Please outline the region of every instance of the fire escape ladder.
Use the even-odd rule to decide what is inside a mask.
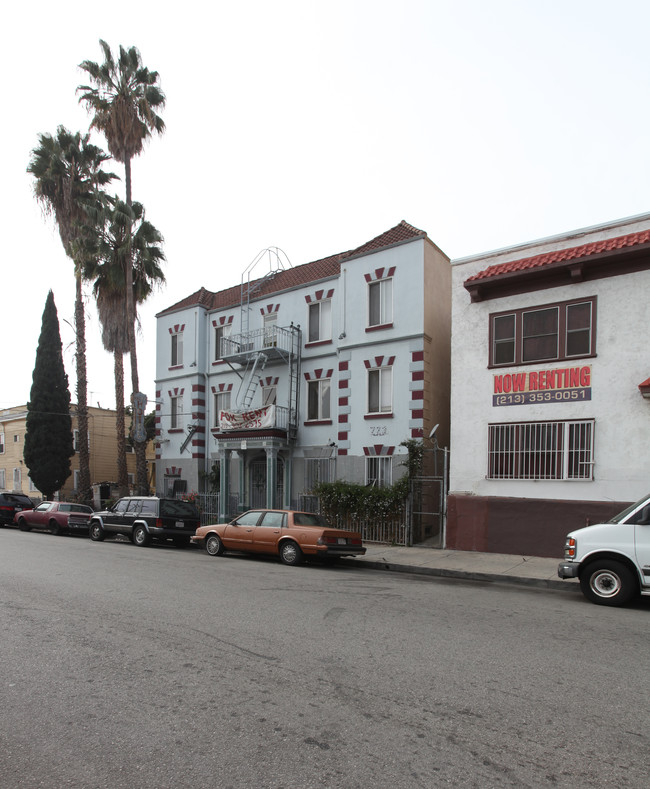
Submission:
[[[292,325],[292,345],[288,363],[289,373],[289,406],[288,437],[290,442],[295,442],[297,438],[298,421],[300,361],[301,335],[300,329]]]
[[[260,376],[266,364],[267,357],[264,353],[258,352],[249,357],[246,367],[246,371],[242,379],[239,391],[238,403],[246,409],[250,408],[253,399],[259,385]]]

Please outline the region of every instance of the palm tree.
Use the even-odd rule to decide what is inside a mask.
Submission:
[[[34,193],[46,212],[54,216],[65,252],[73,260],[76,283],[75,315],[77,393],[79,472],[79,499],[88,501],[91,497],[88,431],[85,317],[83,302],[81,254],[80,250],[82,239],[90,231],[86,211],[96,207],[97,202],[102,200],[102,188],[117,176],[102,170],[102,164],[110,158],[104,151],[89,142],[89,136],[71,132],[59,125],[56,135],[40,134],[37,147],[33,149],[27,171],[35,177]]]
[[[91,125],[105,135],[111,156],[125,165],[126,204],[132,206],[131,179],[131,159],[142,152],[145,142],[155,132],[162,135],[165,125],[157,110],[164,108],[166,99],[158,84],[159,73],[143,66],[140,52],[134,47],[126,49],[120,45],[119,58],[115,60],[107,43],[100,39],[105,61],[100,64],[90,61],[83,61],[79,67],[88,73],[92,84],[78,86],[79,102],[84,102],[89,112],[93,114]],[[133,297],[132,268],[127,264],[125,284],[128,316],[127,327],[131,368],[132,390],[135,395],[139,390],[135,334],[134,328],[135,312]],[[137,483],[141,493],[147,490],[145,446],[144,442],[136,442]]]
[[[102,330],[102,341],[106,350],[113,353],[115,378],[118,485],[120,489],[120,495],[124,495],[128,486],[125,445],[125,426],[123,354],[129,351],[128,338],[129,321],[125,295],[127,261],[131,261],[133,298],[136,305],[144,302],[152,292],[155,286],[163,283],[165,279],[161,264],[165,258],[161,245],[163,240],[162,235],[145,217],[144,207],[136,201],[131,207],[117,198],[112,201],[112,207],[105,209],[101,232],[93,239],[93,246],[88,255],[84,275],[87,279],[94,280],[93,289]],[[137,312],[134,318],[137,322]]]

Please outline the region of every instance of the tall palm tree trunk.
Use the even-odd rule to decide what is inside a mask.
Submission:
[[[117,480],[120,497],[127,496],[129,492],[128,487],[128,477],[126,457],[126,441],[124,401],[124,377],[123,354],[116,350],[114,353],[114,367],[115,389],[117,446],[117,464],[118,478]]]
[[[130,252],[126,264],[125,278],[128,324],[129,351],[131,370],[132,393],[139,393],[139,383],[135,331],[135,309],[133,297],[133,270]],[[147,477],[146,442],[134,441],[136,460],[136,477],[138,493],[144,495],[149,493],[149,485]],[[131,178],[131,158],[124,155],[125,171],[126,202],[128,206],[132,207]]]
[[[76,272],[75,324],[76,338],[77,410],[78,436],[79,471],[79,478],[77,496],[79,500],[87,503],[92,500],[89,455],[86,358],[85,321],[85,316],[83,303],[82,284],[80,272]]]

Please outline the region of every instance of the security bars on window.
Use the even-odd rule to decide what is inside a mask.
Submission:
[[[594,420],[550,422],[514,423],[489,425],[488,450],[488,479],[549,480],[593,480]]]

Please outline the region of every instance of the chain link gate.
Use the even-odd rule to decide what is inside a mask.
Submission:
[[[444,548],[446,541],[446,505],[448,489],[448,449],[436,447],[424,450],[422,462],[422,474],[411,478],[408,505],[408,518],[411,528],[412,543],[426,543],[434,547]]]

